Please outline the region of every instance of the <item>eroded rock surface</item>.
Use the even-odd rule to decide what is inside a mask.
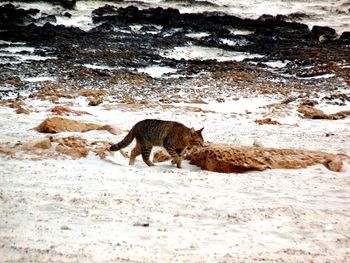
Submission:
[[[86,123],[74,120],[58,117],[51,117],[53,118],[48,118],[46,119],[40,124],[35,128],[38,132],[45,133],[50,133],[69,132],[86,132],[91,130],[95,130],[101,127],[101,125],[90,123]]]
[[[73,115],[78,115],[76,116],[85,115],[89,115],[91,114],[85,111],[82,111],[74,110],[68,107],[60,106],[56,106],[51,109],[52,114],[53,113],[59,115],[68,115],[66,116]]]
[[[164,150],[160,150],[156,152],[153,155],[153,163],[157,163],[167,161],[172,159],[170,155]]]
[[[190,160],[190,163],[198,166],[205,170],[224,173],[240,173],[253,170],[262,171],[268,169],[278,169],[280,168],[295,169],[305,168],[311,165],[322,164],[332,171],[341,172],[343,165],[343,159],[350,158],[343,155],[337,155],[323,152],[288,149],[280,149],[260,147],[239,146],[219,144],[212,144],[201,148],[194,148],[186,154],[186,159]]]
[[[323,119],[334,120],[346,118],[348,116],[350,116],[350,110],[348,111],[341,111],[331,114],[327,114],[322,111],[311,106],[303,105],[302,105],[298,108],[298,112],[302,113],[304,118],[313,119]]]
[[[38,132],[44,133],[48,133],[71,132],[85,132],[93,130],[104,130],[112,134],[117,135],[121,134],[122,132],[118,127],[111,125],[103,125],[91,123],[87,123],[75,120],[59,117],[50,117],[46,119],[35,128]]]
[[[47,149],[51,148],[52,144],[50,138],[46,137],[42,138],[29,140],[24,143],[23,144],[21,148],[24,150],[33,151],[31,150],[42,149]]]
[[[53,158],[54,159],[63,159],[70,158],[75,159],[84,158],[91,154],[99,156],[102,160],[109,161],[106,157],[112,155],[109,150],[112,143],[104,141],[89,141],[86,139],[76,136],[59,137],[49,136],[50,137],[34,138],[23,141],[19,141],[14,144],[9,142],[5,145],[0,145],[0,154],[3,154],[10,158],[23,160],[21,159],[41,160]]]
[[[260,125],[270,124],[271,125],[281,125],[281,123],[275,120],[273,120],[270,118],[267,118],[263,119],[255,120],[255,124],[256,123]]]

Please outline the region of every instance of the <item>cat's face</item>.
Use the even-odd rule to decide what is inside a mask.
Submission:
[[[202,134],[202,130],[203,132],[204,126],[202,129],[198,130],[194,130],[194,128],[191,129],[191,136],[190,145],[195,146],[204,146],[204,140]]]

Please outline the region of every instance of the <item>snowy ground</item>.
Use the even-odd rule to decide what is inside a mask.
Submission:
[[[350,262],[350,164],[346,163],[342,173],[332,172],[320,165],[298,170],[272,170],[239,174],[222,174],[203,171],[185,162],[184,169],[178,169],[166,162],[150,168],[139,159],[135,166],[128,166],[128,161],[119,153],[115,153],[113,160],[116,164],[107,163],[94,156],[77,160],[15,160],[0,154],[0,257],[3,262],[236,262]],[[160,105],[139,106],[135,105],[115,105],[88,107],[83,100],[75,109],[84,110],[94,114],[71,118],[97,123],[106,123],[115,125],[126,131],[136,122],[148,117],[181,121],[187,125],[197,128],[205,127],[204,136],[207,141],[251,145],[256,141],[265,146],[319,150],[350,155],[350,118],[334,121],[301,119],[293,109],[285,115],[272,117],[285,125],[258,125],[253,121],[263,117],[267,110],[263,106],[276,102],[263,96],[259,98],[212,104],[193,105],[210,112],[191,112],[182,104],[164,107]],[[0,106],[0,144],[44,136],[31,129],[51,114],[47,110],[53,106],[45,101],[31,101],[34,111],[27,116],[15,114],[13,109]],[[115,136],[103,131],[93,131],[78,135],[91,140],[119,141],[125,134]],[[348,106],[331,108],[321,104],[319,108],[328,113],[337,110],[349,110]],[[65,137],[71,133],[55,135]]]

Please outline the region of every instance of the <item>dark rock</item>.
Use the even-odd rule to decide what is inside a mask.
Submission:
[[[112,31],[116,28],[115,27],[113,24],[106,22],[90,30],[90,32],[100,32],[104,33]],[[127,29],[127,30],[131,30],[129,26]]]
[[[25,10],[21,8],[17,8],[12,4],[6,4],[2,6],[0,6],[0,28],[6,28],[7,26],[15,24],[16,25],[23,25],[26,23],[32,22],[33,21],[33,17],[32,16],[37,14],[40,11],[37,9],[33,9]]]
[[[188,0],[166,0],[163,2],[172,2],[179,3],[184,5],[188,5],[195,6],[193,5],[208,6],[217,6],[217,4],[207,1]]]
[[[350,41],[350,31],[346,31],[342,33],[340,37],[341,40],[345,40]]]
[[[340,93],[338,94],[334,94],[327,96],[323,97],[322,100],[330,102],[330,103],[343,106],[346,105],[347,102],[350,102],[350,95],[344,93]]]
[[[58,38],[73,41],[78,38],[84,35],[85,33],[84,31],[78,28],[70,27],[66,27],[62,25],[54,25],[46,22],[43,26],[39,26],[31,24],[27,26],[9,25],[5,29],[0,31],[0,39],[11,41],[23,41],[33,43],[50,43],[50,47],[53,44],[60,44],[60,41],[53,43],[53,39]]]
[[[267,15],[263,15],[256,20],[261,23],[256,25],[255,35],[260,39],[266,39],[263,41],[268,41],[267,39],[273,38],[273,42],[276,42],[276,40],[289,40],[293,41],[293,42],[297,40],[302,41],[303,39],[308,40],[310,39],[310,31],[307,25],[295,22],[287,22],[287,17],[279,15],[275,16]]]
[[[92,13],[93,16],[103,16],[108,14],[109,15],[118,13],[117,12],[117,8],[113,6],[109,5],[105,5],[105,6],[95,9]]]
[[[335,30],[332,28],[325,26],[324,27],[320,26],[313,26],[311,32],[313,35],[314,36],[318,38],[318,37],[322,36],[331,37],[335,37],[337,35]]]
[[[310,16],[305,13],[299,12],[295,12],[297,13],[292,13],[286,16],[290,19],[293,20],[302,20],[303,18],[307,18]]]
[[[276,22],[286,21],[287,17],[285,16],[280,15],[274,16],[266,14],[264,14],[259,17],[258,17],[257,21],[263,21],[261,22],[272,21],[278,21]]]
[[[297,100],[297,97],[292,96],[292,97],[287,98],[280,103],[282,104],[288,104]]]
[[[143,31],[157,31],[158,30],[155,26],[151,25],[144,25],[146,26],[142,26],[140,30]]]
[[[93,23],[98,23],[102,22],[119,26],[126,26],[134,24],[154,24],[164,26],[163,31],[168,31],[172,29],[182,29],[186,32],[209,32],[215,35],[230,35],[229,27],[234,28],[250,30],[255,30],[256,34],[251,38],[258,38],[260,49],[268,51],[276,49],[273,46],[266,50],[266,46],[262,45],[262,41],[269,45],[276,40],[272,38],[277,36],[277,40],[282,39],[286,42],[295,42],[304,39],[308,40],[311,39],[310,31],[307,25],[294,22],[287,22],[288,17],[280,15],[275,16],[265,15],[256,20],[250,19],[242,19],[238,17],[229,15],[221,14],[213,12],[199,13],[187,13],[181,14],[179,10],[170,8],[166,9],[160,8],[139,9],[135,6],[131,6],[117,9],[111,6],[105,6],[94,11]]]
[[[306,99],[302,101],[301,104],[301,105],[314,107],[314,106],[318,104],[318,102],[314,100],[308,99]]]
[[[72,14],[68,12],[66,12],[62,15],[65,17],[70,18],[72,17]]]
[[[43,23],[55,23],[57,20],[55,15],[46,15],[48,16],[44,16],[40,17],[37,21],[36,19],[36,22]]]
[[[50,1],[52,4],[59,5],[67,9],[73,9],[76,5],[76,0],[53,0],[55,1]]]

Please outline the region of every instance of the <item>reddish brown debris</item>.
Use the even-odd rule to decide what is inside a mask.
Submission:
[[[255,120],[255,124],[256,123],[260,125],[268,124],[273,125],[281,125],[281,123],[277,121],[273,120],[270,118],[264,118],[266,119]]]

